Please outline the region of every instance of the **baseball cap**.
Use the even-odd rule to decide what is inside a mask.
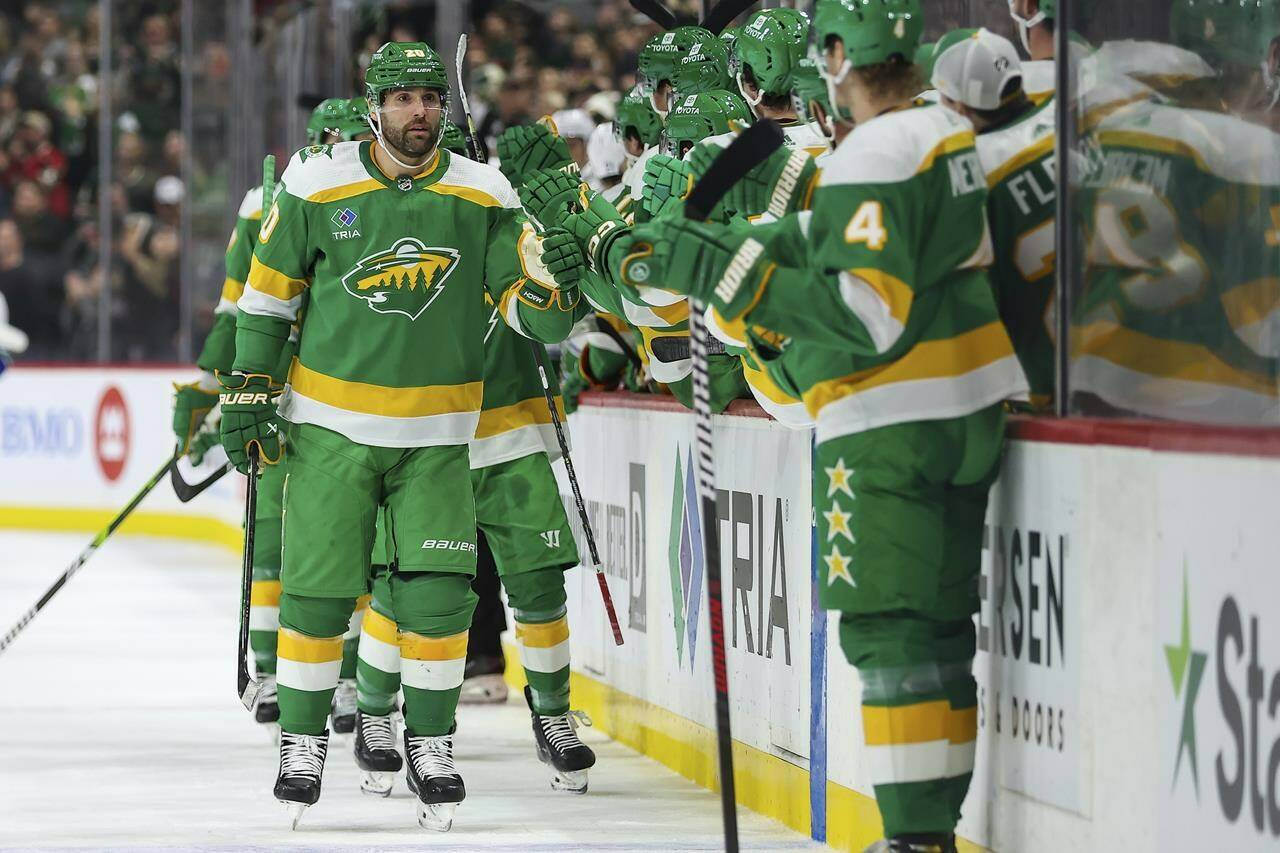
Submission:
[[[1022,76],[1021,62],[1013,43],[984,28],[955,30],[941,38],[934,47],[931,81],[934,88],[948,98],[977,110],[994,110],[1002,105],[1001,97],[1010,81],[1016,78],[1020,81]]]

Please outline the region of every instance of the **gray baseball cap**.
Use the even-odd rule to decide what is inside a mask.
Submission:
[[[940,39],[934,48],[931,83],[943,96],[974,109],[992,110],[1002,106],[1001,96],[1012,79],[1022,77],[1021,61],[1013,44],[1007,39],[984,28],[954,30]]]

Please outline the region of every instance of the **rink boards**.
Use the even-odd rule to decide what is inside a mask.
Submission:
[[[990,512],[980,581],[978,770],[960,831],[969,840],[996,849],[1271,850],[1280,831],[1280,571],[1280,526],[1273,522],[1280,438],[1267,432],[1072,420],[1017,423]],[[833,622],[814,607],[812,510],[809,492],[811,437],[782,428],[744,408],[717,418],[717,479],[738,792],[742,804],[842,849],[860,849],[880,833],[862,759],[858,680],[837,646]],[[692,417],[668,400],[593,393],[571,420],[575,461],[627,643],[613,646],[591,572],[578,569],[570,586],[575,700],[608,733],[704,785],[715,785],[709,631],[704,610],[705,582],[689,469]],[[133,493],[170,451],[169,410],[173,380],[189,379],[190,368],[123,370],[14,368],[0,380],[0,527],[95,530]],[[162,484],[140,510],[132,532],[211,540],[237,547],[244,481],[233,475],[190,504],[182,506]]]

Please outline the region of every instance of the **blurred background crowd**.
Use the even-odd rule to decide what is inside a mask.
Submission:
[[[217,145],[232,119],[231,86],[234,45],[202,32],[195,50],[183,51],[181,0],[119,1],[112,3],[110,72],[104,81],[100,59],[100,6],[93,0],[8,0],[0,5],[0,292],[8,302],[11,322],[31,337],[26,360],[84,361],[98,358],[101,327],[110,325],[109,360],[131,362],[191,359],[190,340],[201,341],[221,284],[219,251],[192,246],[195,263],[181,264],[184,204],[210,214],[209,233],[227,235],[240,187],[231,187],[229,164]],[[476,119],[489,139],[508,126],[567,108],[584,107],[595,122],[610,121],[615,101],[633,84],[638,49],[658,29],[620,0],[575,5],[502,2],[472,2],[465,24],[472,37],[468,61]],[[322,82],[302,80],[294,89],[318,96],[358,94],[367,57],[384,41],[430,38],[438,11],[432,3],[351,3],[348,18],[353,51],[336,58],[348,83],[342,92],[324,91]],[[101,300],[103,257],[99,244],[100,142],[97,121],[102,85],[110,85],[111,112],[110,205],[111,250],[108,299]],[[267,52],[293,50],[286,26],[308,2],[257,2],[252,9],[255,41]],[[183,55],[195,61],[193,120],[199,151],[190,158],[182,119]],[[268,147],[284,159],[303,139],[268,129]],[[108,323],[98,322],[104,304],[109,309]],[[183,287],[189,295],[184,329]]]

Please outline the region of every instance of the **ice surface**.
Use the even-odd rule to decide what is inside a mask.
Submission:
[[[416,826],[413,801],[401,777],[388,800],[361,794],[348,740],[331,742],[321,802],[307,811],[297,832],[289,832],[286,810],[270,795],[278,758],[269,738],[239,703],[234,691],[238,558],[225,549],[176,541],[125,537],[110,540],[0,658],[0,848],[40,848],[252,850],[300,849],[497,851],[676,851],[721,849],[718,797],[588,728],[583,736],[599,755],[588,795],[580,796],[550,791],[547,772],[534,756],[528,714],[516,698],[504,707],[461,708],[456,750],[469,793],[449,834],[428,833]],[[0,632],[39,596],[90,539],[90,535],[0,531]],[[744,850],[827,850],[776,823],[740,809]]]

